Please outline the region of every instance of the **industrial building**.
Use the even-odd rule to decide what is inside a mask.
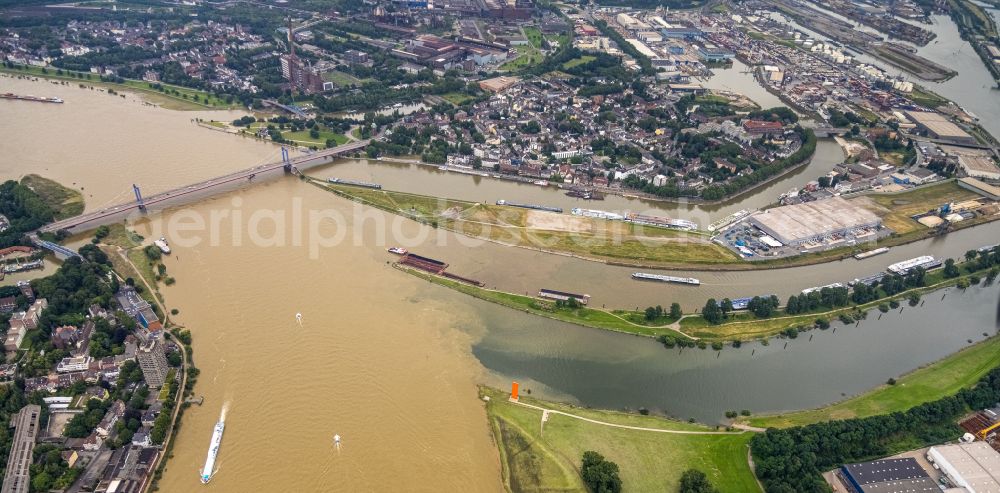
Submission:
[[[751,224],[786,245],[796,246],[819,241],[835,236],[857,236],[862,230],[879,228],[882,220],[875,214],[840,197],[832,198],[774,208],[764,211],[749,218]]]
[[[905,458],[886,459],[842,466],[839,472],[840,477],[849,491],[856,493],[925,493],[942,491],[913,457]]]
[[[919,128],[926,131],[931,137],[963,144],[977,144],[976,139],[958,126],[947,119],[944,115],[935,112],[907,111],[906,114]]]
[[[966,189],[990,198],[992,200],[1000,200],[1000,187],[994,186],[974,178],[966,177],[958,180],[959,186]]]
[[[996,181],[1000,181],[1000,170],[993,157],[985,153],[978,155],[959,155],[958,161],[966,175],[975,178]]]
[[[41,405],[26,405],[12,419],[11,424],[15,429],[13,442],[7,464],[4,478],[0,493],[28,493],[30,484],[30,469],[33,459],[33,448],[39,432],[39,418],[41,414]]]
[[[521,81],[518,77],[502,76],[493,78],[479,81],[480,88],[486,91],[493,92],[499,92],[511,87]]]
[[[987,443],[982,441],[976,441],[969,443],[963,443],[931,447],[927,453],[927,459],[939,468],[951,484],[957,488],[961,488],[970,493],[984,493],[1000,491],[1000,454]]]

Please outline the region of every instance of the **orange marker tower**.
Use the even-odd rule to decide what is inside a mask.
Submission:
[[[516,401],[518,401],[519,386],[518,382],[514,381],[512,382],[511,393],[511,400]]]

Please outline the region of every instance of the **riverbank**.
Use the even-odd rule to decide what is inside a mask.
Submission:
[[[91,86],[137,93],[146,101],[166,109],[183,111],[198,110],[233,109],[238,108],[237,104],[223,100],[207,92],[180,86],[129,79],[121,79],[123,82],[113,82],[106,80],[95,74],[58,69],[29,66],[16,66],[12,68],[0,64],[0,73],[5,73],[13,76],[34,77],[67,82],[75,82],[83,86]]]
[[[29,174],[20,179],[20,183],[33,191],[53,210],[55,219],[60,220],[79,215],[83,213],[85,206],[83,194],[79,191],[67,187],[57,182],[35,174]]]
[[[404,192],[331,184],[316,178],[308,178],[311,184],[344,198],[419,222],[474,238],[499,244],[619,266],[658,269],[695,269],[701,271],[729,271],[774,269],[813,265],[847,259],[859,253],[881,247],[891,247],[911,243],[942,234],[940,230],[925,227],[910,217],[915,214],[926,212],[945,203],[966,201],[980,196],[961,188],[952,180],[895,193],[864,193],[850,198],[880,216],[895,233],[879,241],[780,258],[748,261],[737,257],[735,253],[710,239],[708,233],[697,231],[689,232],[624,222],[415,194]],[[953,223],[949,230],[958,230],[1000,219],[1000,213]]]
[[[1000,336],[994,336],[935,362],[917,369],[894,380],[892,384],[885,384],[862,394],[821,408],[788,413],[760,415],[738,421],[754,427],[767,428],[771,427],[782,428],[811,424],[826,421],[858,418],[904,411],[922,403],[933,401],[952,395],[962,389],[974,385],[983,375],[1000,365]]]
[[[776,336],[796,337],[803,331],[829,327],[831,321],[839,320],[845,323],[860,323],[872,309],[884,308],[883,314],[888,311],[889,304],[934,292],[952,286],[970,283],[970,278],[986,276],[987,268],[951,278],[945,278],[941,269],[925,275],[926,285],[913,288],[863,304],[851,302],[844,306],[831,309],[825,308],[794,315],[783,315],[783,309],[776,309],[773,316],[759,319],[747,311],[731,314],[725,322],[713,324],[697,313],[684,314],[678,320],[664,316],[649,322],[645,317],[645,311],[591,308],[586,306],[569,307],[531,296],[500,291],[463,283],[394,263],[397,269],[428,281],[483,300],[528,313],[581,326],[659,339],[670,348],[675,344],[695,346],[705,350],[710,343],[713,350],[720,350],[727,343],[766,339]]]
[[[751,433],[720,433],[717,429],[655,417],[611,411],[586,409],[534,399],[522,393],[518,403],[511,402],[507,393],[483,386],[479,394],[485,401],[491,429],[500,454],[504,486],[509,491],[585,491],[579,472],[583,451],[594,450],[619,466],[624,491],[677,491],[680,475],[688,469],[700,469],[721,492],[755,492],[760,491],[748,461],[748,448]]]

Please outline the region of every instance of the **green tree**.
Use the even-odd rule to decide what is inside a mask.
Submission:
[[[581,476],[585,484],[592,493],[619,493],[622,489],[622,484],[619,475],[619,469],[617,464],[607,460],[600,454],[594,451],[587,451],[583,453],[581,472]]]
[[[954,259],[949,258],[945,262],[943,273],[946,278],[952,278],[956,277],[960,275],[960,270],[956,265]]]
[[[682,315],[682,311],[681,307],[679,303],[674,302],[670,306],[670,317],[675,319],[679,319]]]
[[[161,259],[162,253],[159,248],[153,245],[150,245],[145,247],[143,251],[148,259],[152,261],[157,261]]]
[[[724,315],[716,300],[710,297],[707,301],[703,310],[703,318],[711,323],[716,324],[720,323],[723,319]]]
[[[718,489],[711,485],[705,473],[696,469],[687,469],[680,478],[679,493],[718,493]],[[734,418],[736,413],[733,412]]]

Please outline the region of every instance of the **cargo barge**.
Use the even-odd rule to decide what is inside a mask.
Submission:
[[[525,204],[507,201],[502,199],[496,201],[496,205],[501,206],[505,206],[523,208],[527,209],[544,211],[558,213],[562,213],[564,209],[557,207],[553,207],[531,204]]]
[[[380,184],[361,181],[352,180],[336,178],[329,178],[328,183],[335,184],[353,186],[372,189],[381,190],[382,186]]]
[[[538,293],[538,297],[562,301],[566,301],[573,299],[584,305],[588,304],[590,297],[588,294],[577,294],[553,290],[547,289],[540,289]]]
[[[854,255],[854,259],[861,260],[868,258],[878,255],[886,253],[890,250],[886,247],[881,247],[865,252],[859,253]]]
[[[911,270],[919,267],[928,270],[941,266],[942,262],[936,259],[932,256],[925,255],[892,264],[888,266],[887,270],[891,273],[901,275],[905,275]]]
[[[401,264],[429,272],[440,276],[448,266],[448,264],[435,259],[430,258],[411,253],[405,253],[400,261]]]
[[[689,278],[664,275],[636,272],[631,275],[632,279],[641,280],[654,281],[672,283],[676,283],[692,285],[700,285],[700,280],[693,278]]]
[[[51,103],[61,104],[64,102],[62,99],[55,97],[41,97],[29,95],[19,95],[11,93],[3,93],[5,94],[0,94],[0,98],[6,99],[30,101],[36,102]]]

